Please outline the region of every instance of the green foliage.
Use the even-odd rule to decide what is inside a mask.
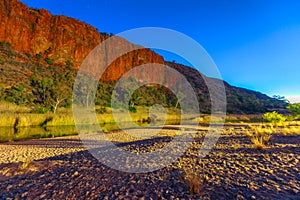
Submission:
[[[20,85],[11,87],[11,88],[4,89],[0,90],[2,94],[2,98],[6,101],[20,105],[24,104],[30,100],[24,91],[25,89],[23,85],[21,83]]]
[[[288,103],[289,101],[283,96],[277,95],[273,95],[273,98],[278,100],[281,101]]]
[[[69,60],[66,62],[67,67],[69,67],[73,68],[74,66],[73,62]]]
[[[10,49],[11,45],[11,43],[5,41],[1,41],[0,44],[0,46],[1,48]]]
[[[281,114],[280,114],[275,111],[273,112],[268,112],[263,115],[263,117],[262,117],[265,122],[270,122],[275,123],[282,122],[286,121],[286,117]]]
[[[17,55],[15,51],[13,51],[9,50],[8,53],[9,58],[15,57]],[[13,62],[14,62],[14,60],[10,61]]]
[[[98,85],[94,85],[97,84],[96,80],[90,75],[89,74],[79,73],[78,76],[78,80],[74,86],[74,96],[73,101],[78,105],[80,105],[88,107],[92,106],[95,94],[94,87]],[[97,102],[98,100],[96,99],[95,101]]]
[[[53,63],[52,59],[48,57],[44,60],[48,63],[46,64],[52,65]]]
[[[130,112],[135,113],[137,112],[136,108],[131,106],[130,105],[129,110]]]
[[[299,118],[300,116],[300,103],[296,103],[292,104],[289,104],[287,107],[288,110],[297,118]]]
[[[70,101],[72,93],[72,84],[68,83],[70,81],[66,79],[69,78],[72,80],[73,76],[71,74],[65,73],[57,73],[52,76],[52,78],[43,78],[39,80],[35,77],[31,77],[31,85],[33,89],[32,92],[34,94],[35,98],[34,103],[44,106],[51,110],[55,113],[58,107],[61,106],[66,106],[66,107],[70,106]]]
[[[101,114],[107,113],[105,112],[107,111],[106,108],[101,106],[100,108],[96,109],[96,113]]]
[[[17,90],[19,92],[23,92],[24,90],[24,86],[21,84],[19,85],[14,89]]]
[[[51,79],[41,78],[43,79],[39,80],[35,77],[31,77],[31,86],[33,87],[33,91],[32,92],[35,96],[36,97],[34,103],[41,104],[45,106],[47,106],[47,101],[46,103],[47,98],[50,98],[50,88],[51,88],[53,84],[53,80]]]
[[[146,102],[145,105],[147,107],[149,107],[153,105],[154,104],[149,103],[151,102]]]
[[[67,100],[63,106],[65,108],[71,108],[72,106],[71,101],[69,101]]]
[[[37,56],[35,57],[39,60],[37,61],[41,61],[43,56],[41,55],[43,54],[39,53],[35,55]]]
[[[48,108],[42,107],[37,109],[37,113],[42,114],[44,114],[48,112],[50,110]]]
[[[136,82],[136,79],[134,77],[130,76],[129,79],[131,82]]]

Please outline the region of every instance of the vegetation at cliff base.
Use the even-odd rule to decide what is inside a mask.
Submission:
[[[1,74],[0,75],[0,100],[20,105],[28,106],[33,113],[41,113],[56,112],[61,107],[67,108],[71,107],[73,84],[77,73],[71,61],[66,61],[65,65],[55,65],[53,60],[42,54],[32,55],[19,52],[13,50],[10,43],[2,42],[0,46],[0,55],[2,62],[0,65]],[[271,109],[284,109],[288,103],[267,96],[257,92],[231,86],[224,81],[227,97],[227,109],[228,113],[243,114],[264,113]],[[159,85],[145,85],[136,90],[131,97],[129,107],[131,111],[135,112],[135,106],[150,106],[156,104],[160,104],[166,107],[180,107],[177,96],[167,88]],[[197,96],[201,113],[210,113],[210,95],[202,76],[199,72],[194,69],[172,62],[165,62],[171,67],[177,70],[184,75],[191,84],[195,91]],[[103,108],[97,109],[101,112],[105,111],[105,107],[111,107],[111,94],[117,81],[106,82],[100,80],[96,92],[95,105]],[[88,98],[90,101],[85,103],[91,104],[92,98]],[[122,95],[128,95],[126,89]],[[130,81],[136,81],[134,78]]]

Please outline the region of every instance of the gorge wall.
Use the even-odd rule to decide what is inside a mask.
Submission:
[[[65,65],[69,62],[73,63],[74,67],[78,69],[85,58],[98,44],[108,38],[109,34],[101,33],[92,26],[72,18],[63,16],[55,16],[45,9],[36,10],[38,9],[29,8],[23,3],[16,0],[0,0],[0,41],[10,43],[12,49],[35,56],[38,55],[43,59],[49,58],[55,65]],[[107,81],[112,81],[116,80],[129,69],[141,64],[154,63],[164,64],[164,58],[148,49],[140,49],[127,54],[125,60],[123,56],[114,61],[110,66],[108,71],[104,74],[103,79]],[[133,45],[127,41],[113,45],[116,48],[120,48]]]

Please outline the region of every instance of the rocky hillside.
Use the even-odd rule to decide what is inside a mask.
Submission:
[[[45,95],[38,96],[39,91],[46,88],[39,88],[48,81],[49,93],[47,98],[52,98],[60,96],[68,97],[68,101],[64,101],[67,106],[71,103],[71,97],[72,83],[76,74],[74,69],[78,69],[85,58],[100,42],[110,37],[108,34],[99,32],[98,30],[91,26],[75,19],[63,16],[54,16],[44,9],[39,10],[30,8],[17,0],[0,0],[0,91],[1,95],[0,100],[4,100],[20,104],[38,104],[46,106]],[[189,81],[194,88],[198,97],[201,112],[210,113],[210,102],[209,93],[202,76],[195,69],[179,64],[172,62],[165,62],[163,57],[148,49],[143,49],[135,50],[118,58],[112,62],[106,72],[103,74],[102,79],[106,83],[99,87],[99,93],[104,92],[97,101],[99,105],[106,105],[110,104],[110,100],[109,93],[113,88],[114,81],[118,80],[123,74],[134,67],[142,64],[153,63],[166,64],[174,68],[186,76]],[[232,86],[225,82],[224,83],[226,89],[228,105],[227,109],[229,113],[262,113],[267,111],[285,108],[286,103],[276,100],[258,92]],[[168,106],[174,106],[177,100],[166,91],[159,89],[154,92],[152,87],[142,89],[139,93],[144,96],[144,101],[135,102],[135,105],[151,105],[154,100],[158,100],[162,103]],[[121,42],[117,40],[112,42],[111,47],[118,49],[127,48],[133,49],[134,45],[121,38]],[[177,82],[173,77],[168,77],[169,82]],[[110,57],[111,51],[103,51],[106,53],[105,57]],[[208,80],[220,82],[222,80],[212,79]],[[160,71],[151,74],[160,74]],[[56,92],[60,90],[61,94]],[[51,81],[55,83],[51,85]]]
[[[79,67],[86,56],[102,41],[110,36],[105,33],[101,33],[95,28],[90,25],[69,17],[61,16],[55,16],[45,9],[40,10],[29,8],[24,4],[16,0],[0,0],[0,41],[11,44],[11,48],[39,59],[43,61],[45,60],[54,64],[63,66],[71,62],[75,68]],[[129,53],[126,58],[122,57],[116,60],[111,66],[105,77],[107,81],[116,80],[129,69],[140,64],[153,63],[164,63],[163,57],[146,48]],[[110,45],[120,49],[133,46],[130,42],[124,41]]]
[[[232,86],[226,82],[222,81],[225,87],[227,99],[227,112],[230,113],[241,114],[262,113],[275,110],[280,112],[284,111],[287,104],[284,102],[270,97],[266,95],[259,92],[254,91],[243,88]],[[197,95],[198,95],[199,105],[203,113],[204,112],[210,112],[206,108],[210,108],[209,93],[208,89],[204,81],[203,77],[204,77],[212,82],[218,82],[223,80],[209,78],[204,75],[199,73],[198,71],[194,69],[177,63],[171,62],[165,62],[168,66],[172,67],[182,73],[192,85]]]

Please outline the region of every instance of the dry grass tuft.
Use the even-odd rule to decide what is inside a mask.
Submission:
[[[187,187],[188,187],[190,194],[195,195],[200,195],[204,192],[203,189],[203,185],[205,181],[203,177],[199,174],[193,172],[185,171],[185,175],[183,179],[184,182]]]
[[[20,165],[19,170],[25,170],[26,169],[32,164],[33,160],[28,158],[25,160],[26,161],[21,164],[23,165]]]
[[[273,124],[269,123],[267,124],[262,124],[258,126],[249,126],[250,128],[250,130],[246,131],[245,134],[250,137],[253,144],[254,148],[261,150],[264,149],[271,139],[272,134],[276,133],[277,131]]]
[[[204,165],[202,164],[199,173],[199,169],[194,168],[196,167],[189,168],[183,167],[183,174],[181,178],[183,183],[184,183],[189,190],[190,194],[192,195],[199,196],[203,197],[203,196],[207,195],[207,186],[208,178],[205,176],[204,171]]]
[[[264,141],[262,136],[255,136],[251,138],[251,142],[252,141],[255,148],[259,150],[261,150],[265,148]]]

